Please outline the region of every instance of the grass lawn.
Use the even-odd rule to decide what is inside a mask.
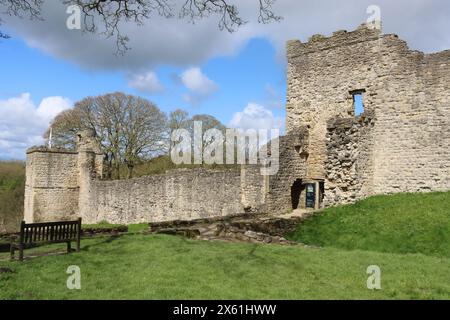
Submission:
[[[173,236],[132,234],[114,238],[95,238],[83,240],[81,253],[50,255],[33,258],[21,263],[8,261],[8,254],[0,253],[0,267],[13,269],[13,273],[0,273],[0,299],[450,299],[450,210],[450,193],[435,193],[376,197],[352,205],[329,209],[303,223],[290,237],[307,244],[317,245],[321,248],[300,245],[292,246],[196,241]],[[367,290],[367,267],[375,264],[381,268],[381,290]],[[66,286],[68,275],[65,270],[72,265],[80,266],[82,290],[69,290]],[[46,251],[58,250],[64,252],[64,244],[26,250],[25,256]],[[131,232],[145,229],[146,225],[131,226]]]
[[[162,235],[128,235],[116,238],[91,239],[82,241],[82,252],[68,255],[49,256],[34,258],[21,263],[6,261],[7,254],[0,255],[0,267],[10,267],[15,273],[0,273],[0,299],[319,299],[448,299],[450,290],[448,275],[450,268],[450,259],[414,254],[405,255],[359,251],[347,251],[330,248],[317,249],[300,246],[290,247],[270,245],[236,244],[198,241]],[[368,290],[366,286],[367,277],[366,268],[374,264],[382,268],[382,290],[374,291]],[[81,290],[67,290],[66,285],[67,277],[66,270],[71,264],[81,267]],[[27,251],[28,255],[37,249]],[[60,246],[52,246],[60,249],[65,250]]]
[[[343,206],[327,209],[322,213],[314,216],[299,226],[297,231],[290,235],[289,238],[306,244],[338,248],[348,250],[353,250],[357,249],[393,253],[420,253],[428,255],[450,258],[450,192],[445,193],[411,194],[399,194],[391,196],[377,196],[359,202],[353,205]]]

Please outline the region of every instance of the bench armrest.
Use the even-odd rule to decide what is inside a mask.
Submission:
[[[11,244],[17,242],[17,240],[19,237],[18,235],[14,234],[10,236],[10,242]]]

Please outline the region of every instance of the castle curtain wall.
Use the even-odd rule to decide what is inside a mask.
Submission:
[[[265,177],[261,175],[260,167],[244,166],[241,170],[231,169],[216,170],[203,168],[172,170],[162,174],[126,180],[105,181],[101,179],[101,156],[92,151],[85,149],[74,152],[62,150],[50,150],[46,148],[30,149],[27,155],[27,177],[25,197],[25,219],[29,222],[66,220],[81,217],[84,223],[97,223],[102,221],[127,224],[182,220],[228,216],[248,212],[259,212],[263,205],[267,191],[264,187]]]
[[[165,174],[127,180],[109,181],[96,181],[94,185],[96,196],[97,216],[96,221],[106,220],[112,223],[131,223],[154,222],[177,220],[188,220],[233,215],[244,211],[241,201],[241,180],[240,171],[234,170],[212,170],[198,169],[188,170],[171,170]]]
[[[287,43],[288,77],[286,136],[280,139],[279,171],[275,176],[264,177],[257,166],[244,166],[241,171],[231,170],[175,170],[162,175],[117,181],[101,181],[102,157],[93,140],[93,133],[80,134],[78,152],[40,148],[28,150],[25,199],[25,218],[27,222],[70,219],[81,216],[87,224],[106,220],[113,223],[131,223],[216,217],[245,212],[285,213],[293,208],[292,191],[300,198],[294,201],[304,202],[300,191],[304,183],[314,183],[322,196],[322,186],[325,191],[324,202],[328,206],[352,202],[372,195],[402,192],[446,191],[450,189],[450,51],[428,54],[410,50],[405,42],[394,35],[382,35],[380,31],[363,26],[354,32],[337,31],[331,37],[313,36],[309,42],[291,41]],[[360,116],[355,116],[353,92],[362,93],[365,112]]]

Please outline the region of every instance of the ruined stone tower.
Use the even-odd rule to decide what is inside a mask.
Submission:
[[[90,216],[91,211],[91,205],[94,201],[91,186],[92,181],[101,177],[103,168],[103,156],[99,149],[93,132],[88,130],[81,132],[78,136],[77,151],[72,151],[61,149],[51,149],[43,147],[28,149],[27,154],[24,217],[27,222],[62,220],[68,220],[82,217],[85,222],[93,221]]]
[[[450,51],[428,54],[410,50],[405,42],[393,34],[383,35],[380,30],[363,25],[354,32],[339,31],[328,37],[317,35],[312,37],[308,43],[289,41],[287,45],[288,67],[288,84],[286,128],[288,132],[295,132],[298,128],[306,126],[309,132],[309,153],[307,163],[307,179],[323,180],[325,185],[325,205],[330,205],[351,202],[371,195],[401,192],[442,191],[450,189]],[[358,97],[363,100],[364,112],[360,115],[355,115],[355,101]]]

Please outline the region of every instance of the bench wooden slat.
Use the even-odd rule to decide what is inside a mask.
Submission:
[[[29,236],[29,232],[28,228],[25,228],[25,238],[24,243],[28,243],[29,239],[28,240]]]
[[[78,251],[80,250],[81,230],[81,218],[75,221],[65,221],[55,222],[35,223],[27,224],[23,221],[21,224],[20,230],[19,243],[15,243],[15,239],[11,239],[11,259],[14,259],[14,249],[20,249],[20,260],[23,260],[23,250],[27,247],[39,244],[62,243],[66,242],[68,252],[70,252],[71,244],[70,246],[71,241],[76,241]]]
[[[34,227],[43,226],[44,224],[47,226],[65,225],[77,225],[77,221],[60,221],[58,222],[52,222],[38,223],[34,223],[26,224],[27,227]]]

